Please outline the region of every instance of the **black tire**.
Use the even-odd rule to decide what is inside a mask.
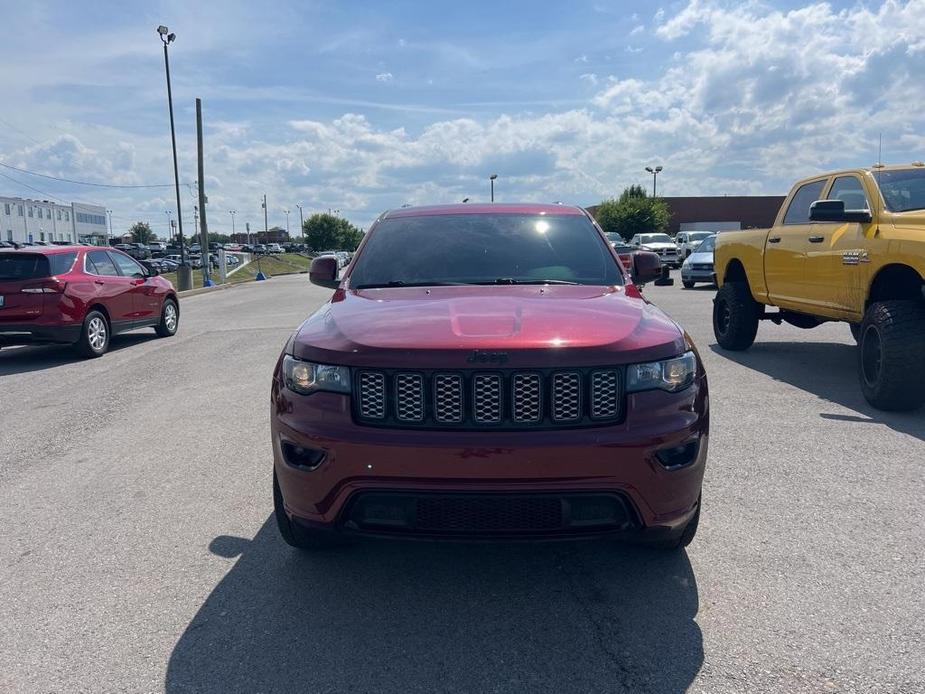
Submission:
[[[170,337],[176,334],[179,324],[179,309],[176,301],[172,298],[167,298],[163,303],[160,322],[155,327],[156,334],[160,337]]]
[[[925,403],[925,370],[921,367],[925,361],[925,302],[911,300],[896,300],[873,303],[867,310],[860,328],[860,336],[858,354],[858,370],[862,392],[869,403],[878,409],[890,411],[905,411],[917,409]]]
[[[850,332],[855,341],[859,343],[860,339],[860,335],[861,325],[860,323],[849,323]]]
[[[292,547],[302,550],[317,550],[338,547],[347,544],[347,539],[333,531],[316,530],[304,527],[292,522],[285,510],[281,493],[274,469],[273,480],[274,514],[280,534],[285,542]]]
[[[74,347],[80,355],[89,358],[98,358],[107,352],[110,343],[111,329],[106,316],[98,310],[91,310],[86,316],[82,327],[80,336]]]
[[[695,285],[696,284],[692,281],[682,280],[682,284],[685,289],[692,289]]]
[[[726,282],[719,290],[714,300],[713,319],[714,334],[720,346],[725,349],[735,351],[745,350],[753,344],[757,331],[761,308],[752,296],[748,284],[744,282]]]

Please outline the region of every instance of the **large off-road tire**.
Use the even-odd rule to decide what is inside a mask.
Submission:
[[[724,349],[736,351],[745,350],[753,344],[757,332],[761,309],[760,305],[754,299],[746,282],[731,281],[724,284],[719,290],[714,300],[713,317],[714,333],[718,343]]]
[[[284,541],[289,545],[301,550],[315,550],[326,549],[346,545],[348,540],[333,531],[316,530],[304,527],[293,522],[286,513],[280,488],[274,469],[273,481],[274,514],[279,531]]]
[[[863,394],[870,404],[881,410],[900,411],[914,410],[925,403],[925,302],[913,300],[893,300],[874,303],[867,310],[860,328],[858,363],[860,383]]]
[[[177,333],[179,322],[179,309],[176,301],[172,298],[166,298],[163,304],[160,322],[155,327],[155,332],[160,337],[170,337]]]
[[[96,358],[105,354],[109,347],[111,332],[110,324],[104,314],[96,310],[92,310],[85,316],[79,339],[73,346],[79,354],[88,358]]]

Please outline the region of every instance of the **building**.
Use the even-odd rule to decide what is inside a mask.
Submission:
[[[704,230],[719,231],[772,226],[778,212],[786,196],[705,196],[703,197],[667,197],[661,198],[668,206],[671,215],[668,230],[668,234],[675,235],[680,231]],[[588,211],[594,216],[596,207],[589,207]]]
[[[0,196],[0,240],[20,243],[31,242],[54,242],[89,243],[95,245],[105,245],[108,237],[107,228],[106,211],[104,207],[80,203],[62,204],[49,201]]]
[[[230,236],[233,243],[248,244],[285,243],[290,241],[290,237],[288,232],[280,227],[275,226],[266,231],[261,230],[257,231],[253,230],[247,233],[242,233],[238,232]]]

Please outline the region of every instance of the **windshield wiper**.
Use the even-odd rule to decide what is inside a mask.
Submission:
[[[435,281],[407,282],[400,280],[392,280],[392,281],[381,283],[373,283],[358,285],[349,288],[357,290],[367,289],[390,288],[425,287],[436,286],[462,286],[467,283]]]
[[[479,282],[479,284],[491,284],[514,285],[578,285],[578,282],[564,280],[550,279],[525,279],[503,278],[498,278],[494,280],[486,282]]]

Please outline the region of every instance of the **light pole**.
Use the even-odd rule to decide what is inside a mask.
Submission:
[[[490,188],[491,192],[490,197],[491,202],[494,202],[494,181],[498,178],[498,174],[491,174],[489,178],[490,182]]]
[[[304,226],[303,207],[301,203],[296,205],[299,211],[300,221],[300,239],[301,237],[304,244]]]
[[[462,199],[462,203],[468,203],[469,199],[469,197],[466,197]]]
[[[285,208],[284,212],[286,216],[286,222],[287,226],[286,227],[287,237],[289,237],[290,236],[289,231],[290,231],[289,222],[289,218],[290,210]]]
[[[170,210],[165,210],[165,214],[168,220],[168,231],[167,233],[168,239],[173,240],[173,226],[171,217],[172,213]]]
[[[174,41],[177,36],[173,33],[169,33],[167,26],[161,25],[157,27],[157,31],[162,41],[164,48],[165,67],[168,97],[168,105],[170,121],[173,157],[173,161],[178,218],[178,237],[181,259],[181,268],[186,266],[186,255],[183,241],[182,222],[182,215],[178,169],[178,165],[172,97],[172,93],[169,68],[168,45]],[[184,272],[178,272],[178,289],[183,290],[191,288],[191,273]]]
[[[657,176],[664,168],[660,165],[653,167],[646,166],[645,170],[653,175],[653,191],[652,198],[656,197],[657,183]]]
[[[112,228],[112,210],[107,209],[107,211],[109,219],[109,234],[111,240],[113,235]]]
[[[229,210],[229,213],[231,217],[232,223],[232,238],[235,243],[237,242],[235,238],[235,218],[236,210]]]

